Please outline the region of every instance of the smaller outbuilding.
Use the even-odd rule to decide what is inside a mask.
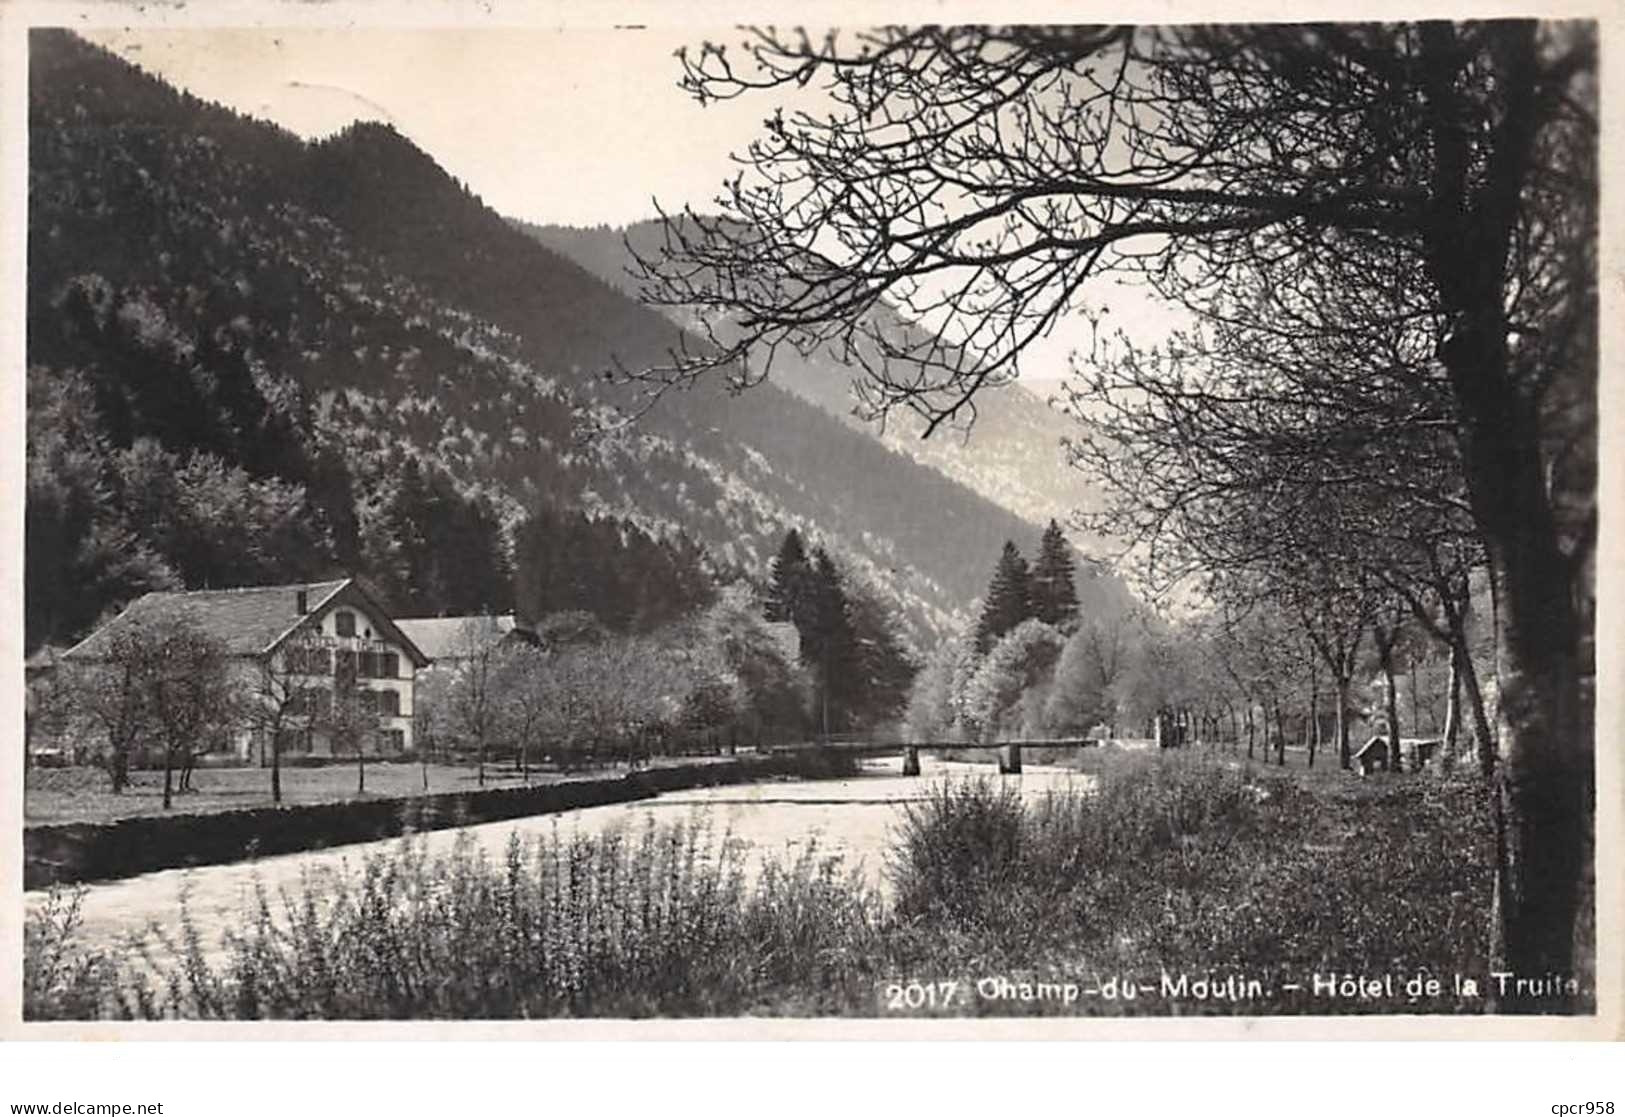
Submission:
[[[1375,770],[1402,772],[1407,770],[1417,772],[1424,770],[1443,746],[1442,740],[1434,738],[1399,738],[1397,749],[1390,748],[1388,737],[1380,734],[1370,738],[1353,756],[1361,775],[1368,775]]]
[[[1366,776],[1377,770],[1388,771],[1390,767],[1390,752],[1387,738],[1382,735],[1375,735],[1368,739],[1353,755],[1353,759],[1361,776]]]
[[[395,623],[434,665],[452,666],[490,651],[511,646],[517,643],[534,644],[538,642],[534,630],[512,614],[406,618],[398,618]]]

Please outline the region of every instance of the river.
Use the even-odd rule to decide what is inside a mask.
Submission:
[[[1092,778],[1066,769],[1030,766],[1020,775],[999,776],[988,766],[923,758],[920,777],[902,777],[900,757],[867,761],[861,777],[837,780],[753,783],[670,792],[651,799],[478,825],[465,829],[492,857],[500,857],[511,833],[526,839],[542,834],[598,833],[611,826],[643,827],[647,821],[703,821],[719,839],[723,834],[747,847],[748,866],[770,857],[790,862],[812,842],[820,856],[838,854],[870,882],[885,892],[885,853],[905,802],[919,801],[944,780],[987,778],[1012,783],[1026,796],[1092,785]],[[359,866],[370,855],[396,849],[403,838],[391,839],[223,865],[162,871],[87,887],[82,898],[80,940],[87,945],[121,949],[129,934],[157,925],[172,934],[178,929],[179,899],[184,888],[196,928],[211,947],[225,928],[238,924],[259,883],[273,896],[281,889],[297,890],[304,873],[316,875]],[[431,854],[447,850],[460,832],[440,831],[420,836]],[[44,892],[25,893],[30,910],[44,899]]]

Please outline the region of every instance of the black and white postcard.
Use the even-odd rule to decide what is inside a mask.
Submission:
[[[314,1023],[524,1036],[1211,1036],[1601,1039],[1619,1030],[1619,707],[1599,681],[1611,672],[1599,401],[1608,331],[1602,13],[1296,13],[1128,24],[944,21],[846,9],[787,18],[416,6],[100,7],[44,4],[5,11],[8,591],[7,848],[16,850],[6,1032],[32,1038],[295,1036]]]

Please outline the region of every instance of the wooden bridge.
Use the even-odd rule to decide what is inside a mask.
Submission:
[[[1152,742],[1139,740],[1110,742],[1092,738],[1062,738],[980,743],[957,741],[919,742],[875,741],[869,738],[832,736],[827,738],[774,750],[813,749],[840,751],[862,756],[873,757],[901,755],[903,760],[902,774],[907,777],[920,775],[920,755],[922,751],[936,753],[994,752],[1000,774],[1022,772],[1023,750],[1041,749],[1050,750],[1097,747],[1108,743],[1127,744],[1131,747],[1152,747]]]

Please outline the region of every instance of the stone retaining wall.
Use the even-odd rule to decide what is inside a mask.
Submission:
[[[649,798],[661,792],[785,776],[815,778],[846,774],[842,757],[803,752],[737,758],[711,763],[646,769],[614,777],[574,780],[530,787],[463,791],[432,795],[226,811],[200,814],[133,817],[106,823],[73,823],[33,826],[24,829],[24,890],[67,884],[123,878],[157,870],[220,863],[370,841],[401,835]]]

